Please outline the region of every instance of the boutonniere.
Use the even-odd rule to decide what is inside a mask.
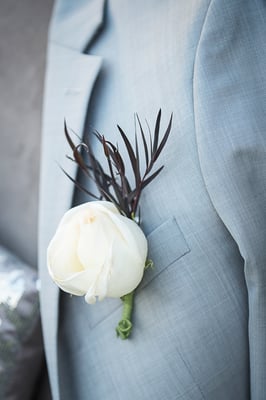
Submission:
[[[97,132],[93,132],[103,149],[103,160],[99,161],[96,157],[89,140],[75,145],[65,124],[65,135],[73,153],[73,157],[68,157],[78,165],[81,170],[96,186],[98,190],[98,195],[89,191],[64,171],[73,182],[95,200],[70,209],[63,217],[49,245],[47,253],[48,267],[50,275],[54,281],[63,291],[80,296],[84,296],[87,303],[91,304],[106,297],[121,298],[123,305],[122,318],[116,328],[117,335],[123,339],[128,338],[132,330],[132,314],[135,290],[143,278],[145,270],[152,265],[152,261],[147,259],[148,249],[147,240],[141,228],[140,209],[139,205],[142,192],[145,187],[156,178],[163,168],[153,169],[166,143],[170,133],[172,124],[172,115],[164,133],[160,139],[161,109],[157,116],[153,136],[150,131],[145,135],[139,116],[135,116],[135,131],[134,144],[132,144],[123,130],[118,126],[119,132],[129,158],[129,165],[126,165],[117,145],[113,144]],[[134,177],[134,185],[129,181],[127,171],[130,167]],[[140,154],[143,154],[143,162],[141,163]],[[104,158],[107,162],[104,169]]]

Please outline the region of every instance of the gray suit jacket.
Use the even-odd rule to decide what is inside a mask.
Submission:
[[[73,185],[62,173],[58,165],[65,167],[71,175],[75,176],[75,166],[65,160],[65,154],[69,152],[63,133],[63,118],[78,133],[82,132],[89,100],[104,58],[84,53],[102,22],[104,5],[102,0],[56,2],[51,25],[44,106],[40,203],[39,267],[42,284],[41,307],[46,354],[54,399],[151,399],[203,399],[218,400],[243,399],[262,400],[266,398],[266,322],[266,285],[266,170],[265,107],[266,101],[265,62],[266,12],[263,0],[196,0],[159,2],[147,0],[143,9],[138,9],[147,30],[159,31],[152,44],[155,55],[167,36],[165,44],[171,57],[146,65],[149,74],[157,79],[157,86],[150,88],[142,79],[140,92],[127,107],[126,117],[130,118],[136,110],[152,121],[160,105],[169,113],[174,112],[173,133],[163,155],[165,169],[158,179],[145,192],[142,205],[143,227],[148,237],[150,255],[155,263],[155,270],[147,272],[136,297],[135,328],[133,338],[123,343],[114,337],[114,329],[121,313],[119,301],[112,300],[90,306],[74,300],[69,308],[76,319],[74,326],[69,322],[64,333],[73,338],[73,346],[69,349],[58,346],[59,292],[48,276],[46,264],[46,248],[62,215],[72,205]],[[58,353],[68,352],[68,375],[59,374]],[[139,26],[134,31],[140,41],[145,32]],[[121,2],[121,19],[126,9]],[[73,389],[64,390],[70,380]],[[130,46],[127,54],[123,54],[124,62],[131,51]]]

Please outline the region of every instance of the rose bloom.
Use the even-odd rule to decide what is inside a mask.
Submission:
[[[63,217],[49,245],[47,252],[48,267],[50,275],[56,284],[64,291],[72,294],[81,296],[85,295],[85,300],[89,303],[94,303],[97,296],[101,301],[105,296],[117,298],[129,293],[137,287],[143,276],[147,252],[147,241],[142,231],[136,223],[130,219],[121,215],[114,205],[110,202],[102,201],[92,201],[70,209]]]

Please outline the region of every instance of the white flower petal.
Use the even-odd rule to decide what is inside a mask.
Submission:
[[[85,295],[90,287],[91,287],[96,280],[99,272],[95,270],[91,270],[89,269],[83,271],[79,273],[74,274],[66,279],[55,279],[55,283],[63,290],[68,293],[70,293],[76,295]]]
[[[130,292],[136,288],[140,282],[143,276],[145,264],[145,259],[142,260],[134,253],[131,250],[124,242],[120,241],[114,241],[113,248],[112,266],[107,295],[109,297],[120,297]]]
[[[148,248],[147,244],[147,240],[143,232],[136,222],[130,219],[119,214],[117,215],[111,215],[110,216],[123,236],[124,240],[126,241],[128,246],[132,248],[136,252],[136,256],[138,256],[142,259],[147,257],[147,252]]]
[[[121,215],[113,204],[109,202],[98,201],[83,204],[68,211],[63,217],[55,234],[48,248],[47,255],[49,272],[52,278],[62,290],[77,295],[84,295],[87,302],[94,303],[97,298],[102,300],[105,296],[114,297],[120,297],[134,290],[142,279],[147,253],[147,241],[142,231],[135,222]]]
[[[59,228],[56,233],[54,237],[50,243],[47,252],[48,266],[50,274],[53,278],[64,279],[68,277],[69,275],[84,270],[84,268],[80,262],[77,253],[77,248],[79,236],[79,232],[78,228],[73,225],[68,224],[63,229]]]

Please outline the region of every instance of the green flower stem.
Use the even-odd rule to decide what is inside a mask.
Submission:
[[[133,326],[132,322],[131,321],[131,317],[133,309],[134,295],[134,291],[132,291],[132,292],[120,298],[123,302],[123,309],[122,318],[119,322],[116,328],[116,330],[117,336],[124,340],[128,338],[130,336]]]

